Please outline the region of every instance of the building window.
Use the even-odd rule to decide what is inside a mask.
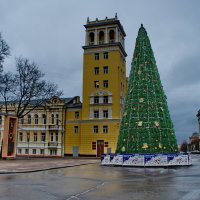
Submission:
[[[22,149],[18,149],[18,154],[22,154]]]
[[[37,142],[37,133],[34,133],[34,139],[33,137],[34,142]]]
[[[94,74],[97,75],[99,74],[99,67],[95,67],[94,70]]]
[[[28,115],[27,118],[27,123],[30,124],[31,124],[31,115]]]
[[[44,113],[42,116],[42,124],[46,124],[46,115]]]
[[[94,86],[95,88],[99,88],[99,81],[94,81]]]
[[[114,30],[110,30],[109,35],[109,43],[113,43],[115,38],[115,34]]]
[[[38,115],[36,113],[34,116],[34,124],[38,124]]]
[[[20,120],[20,124],[24,124],[24,118],[21,118]]]
[[[92,31],[89,35],[89,45],[94,45],[94,40],[95,36],[93,32]]]
[[[59,137],[57,132],[55,135],[55,141],[58,142],[58,139]]]
[[[58,127],[59,123],[59,116],[60,115],[56,114],[56,124]]]
[[[108,59],[108,52],[104,52],[104,59]]]
[[[2,125],[2,116],[0,116],[0,125]]]
[[[95,96],[94,99],[94,104],[99,104],[99,96]]]
[[[54,134],[52,132],[50,135],[50,141],[53,142],[54,140]]]
[[[23,135],[22,131],[19,135],[19,142],[22,142],[23,140]]]
[[[51,123],[54,124],[54,114],[52,114],[51,117]]]
[[[25,149],[25,154],[29,154],[29,149]]]
[[[99,33],[99,44],[104,44],[104,33],[105,32],[101,31]]]
[[[42,133],[41,136],[41,141],[44,142],[45,142],[46,138],[46,134],[44,133]]]
[[[103,133],[108,133],[108,127],[109,126],[105,125],[103,127]]]
[[[51,149],[50,151],[50,155],[57,155],[57,150],[55,149]]]
[[[94,111],[94,118],[99,118],[99,111]]]
[[[108,96],[103,96],[103,103],[106,104],[108,103]]]
[[[108,147],[109,143],[107,142],[105,142],[104,145],[104,147]]]
[[[103,110],[103,118],[108,118],[108,110]]]
[[[32,149],[32,154],[36,154],[36,149]]]
[[[104,66],[103,68],[103,72],[104,74],[108,74],[108,66]]]
[[[78,126],[74,126],[74,133],[77,134],[78,132]]]
[[[94,133],[98,133],[98,126],[93,126],[93,131]]]
[[[104,88],[108,88],[108,80],[104,80],[103,82],[103,86]]]
[[[40,149],[40,154],[43,155],[44,155],[44,149]]]
[[[30,142],[30,133],[27,133],[27,142]]]
[[[99,60],[99,53],[95,53],[94,56],[95,56],[95,60]]]
[[[92,142],[92,150],[96,150],[96,142]]]
[[[75,119],[79,119],[79,112],[75,112]]]

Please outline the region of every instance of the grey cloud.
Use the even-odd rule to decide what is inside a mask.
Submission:
[[[198,54],[188,55],[182,58],[178,62],[174,64],[173,68],[169,76],[174,78],[169,79],[171,80],[169,84],[172,86],[172,85],[176,87],[188,85],[199,84],[200,82],[200,56],[198,51]]]

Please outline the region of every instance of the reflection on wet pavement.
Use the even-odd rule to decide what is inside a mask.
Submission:
[[[96,199],[99,200],[109,199],[114,200],[120,199],[125,200],[129,199],[144,200],[169,200],[200,200],[200,155],[193,155],[193,164],[191,167],[169,168],[141,168],[111,167],[101,166],[97,164],[80,166],[69,168],[52,170],[48,171],[20,174],[0,175],[0,200],[6,200],[10,199],[17,200],[48,200],[65,200],[69,199],[73,200],[77,199],[92,200]]]

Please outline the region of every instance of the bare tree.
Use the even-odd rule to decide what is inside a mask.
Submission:
[[[10,49],[8,45],[5,41],[5,39],[4,41],[1,35],[1,32],[0,34],[0,71],[2,71],[2,64],[4,61],[5,57],[9,56],[10,54]]]
[[[16,80],[14,76],[11,72],[7,72],[7,73],[2,74],[0,78],[0,95],[2,98],[4,103],[6,114],[8,111],[8,102],[14,99],[13,93],[14,95],[15,91],[15,87],[16,85],[15,80]]]
[[[4,78],[5,82],[4,83],[4,91],[0,93],[3,98],[5,102],[6,111],[8,111],[7,106],[10,97],[15,108],[16,115],[18,118],[22,118],[30,112],[44,103],[53,96],[61,96],[63,91],[58,91],[57,85],[51,82],[47,82],[43,79],[44,75],[37,66],[34,62],[30,62],[29,59],[22,58],[18,58],[16,61],[16,74],[10,74],[12,73],[7,74],[8,79]]]

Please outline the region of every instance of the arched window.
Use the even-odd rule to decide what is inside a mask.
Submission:
[[[28,115],[27,118],[27,123],[30,124],[31,124],[31,115]]]
[[[59,116],[60,115],[56,114],[56,124],[58,127],[59,123]]]
[[[51,123],[54,124],[54,114],[52,114],[51,117]]]
[[[24,124],[24,118],[20,118],[20,124]]]
[[[50,135],[50,141],[53,142],[54,140],[54,134],[52,132]]]
[[[109,35],[109,42],[112,43],[115,41],[115,34],[114,30],[110,30]]]
[[[101,31],[99,33],[99,44],[104,44],[104,33],[105,32]]]
[[[38,115],[36,113],[34,116],[34,124],[38,124]]]
[[[23,134],[24,133],[20,132],[19,137],[19,142],[22,142],[23,140]]]
[[[34,142],[37,142],[37,133],[34,133],[34,139],[33,137]]]
[[[28,131],[27,136],[27,142],[30,142],[30,133]]]
[[[46,115],[44,113],[42,116],[42,124],[46,124]]]
[[[89,35],[89,44],[92,45],[94,44],[94,40],[95,36],[93,32],[92,31]]]
[[[41,133],[41,141],[44,142],[45,142],[46,138],[46,133]]]
[[[58,139],[59,137],[57,132],[55,136],[55,141],[58,142]]]

